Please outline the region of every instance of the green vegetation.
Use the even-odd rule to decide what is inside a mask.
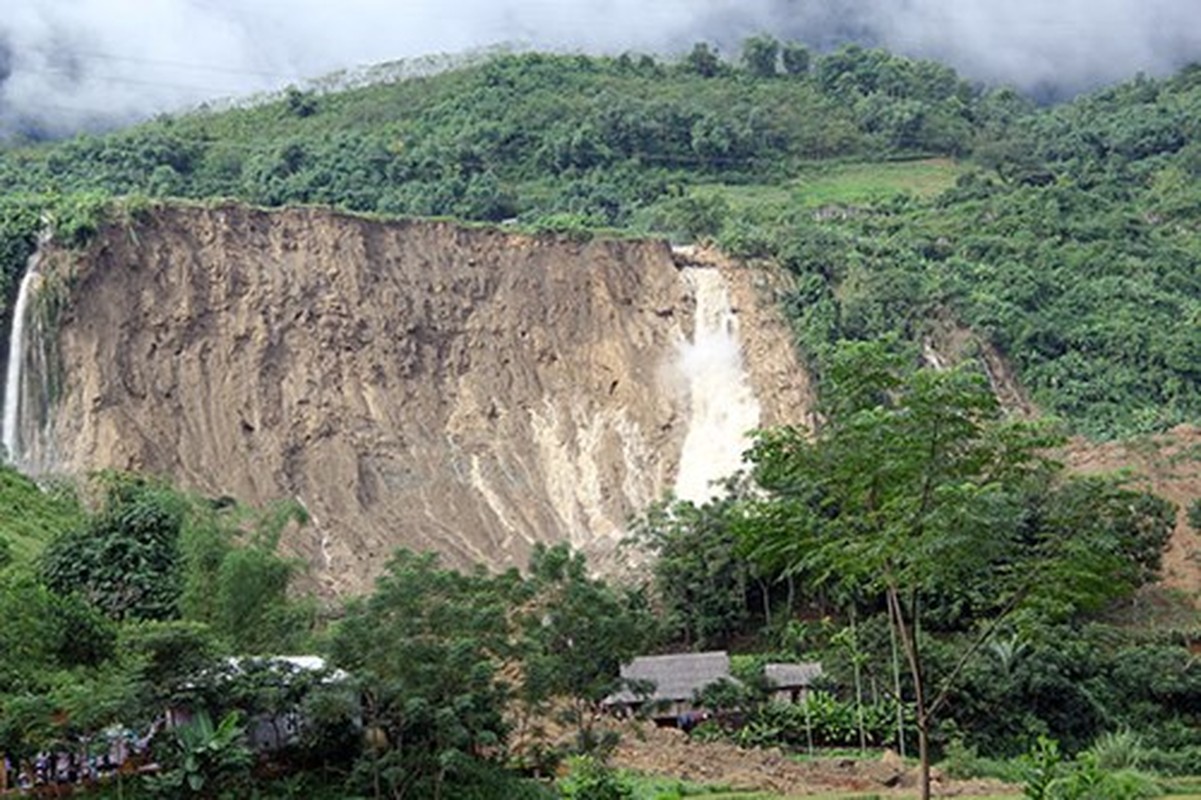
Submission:
[[[684,628],[706,634],[705,644],[731,639],[757,617],[756,601],[765,607],[759,621],[771,625],[772,586],[787,586],[783,618],[793,619],[797,605],[816,600],[842,608],[852,627],[828,639],[828,647],[846,643],[854,680],[857,724],[843,716],[843,743],[895,740],[887,705],[862,705],[861,670],[877,663],[887,686],[903,685],[898,659],[873,650],[856,619],[867,616],[905,667],[903,696],[912,699],[912,729],[916,735],[926,795],[932,741],[943,712],[963,722],[962,674],[1006,625],[1028,634],[1079,620],[1132,593],[1158,572],[1160,557],[1175,520],[1175,509],[1166,502],[1106,480],[1069,477],[1043,454],[1057,441],[1041,426],[1004,419],[985,378],[967,369],[908,371],[904,354],[881,342],[847,344],[832,353],[817,435],[789,427],[763,432],[749,455],[755,488],[698,510],[685,503],[666,513],[658,509],[644,524],[659,555],[655,573],[668,609],[685,609],[699,621]],[[753,723],[738,734],[756,740],[830,743],[828,715],[816,695],[797,712],[782,712],[760,701],[748,710]],[[954,638],[950,650],[929,637],[935,631]],[[1009,725],[1016,720],[995,710],[1006,703],[1003,696],[989,709]],[[986,722],[967,728],[981,733]]]
[[[1134,492],[1125,492],[1110,506],[1110,487],[1060,477],[1058,468],[1041,455],[1055,442],[1035,426],[1004,420],[987,381],[965,370],[904,372],[904,362],[882,344],[863,343],[837,351],[831,359],[821,427],[814,438],[792,428],[763,434],[751,454],[757,481],[771,496],[745,505],[742,534],[763,558],[848,598],[885,608],[890,630],[902,653],[914,697],[915,724],[922,767],[922,797],[929,796],[930,735],[960,670],[955,667],[938,685],[928,682],[927,649],[917,637],[932,621],[970,630],[976,617],[981,628],[978,639],[962,649],[962,664],[1013,614],[1026,606],[1053,622],[1130,594],[1156,572],[1174,520],[1174,509],[1162,501],[1146,503]],[[939,608],[945,597],[972,597],[975,608]]]
[[[793,178],[776,183],[745,183],[741,184],[701,183],[696,185],[695,193],[700,196],[720,196],[726,201],[728,219],[787,213],[789,209],[806,208],[817,209],[833,206],[860,206],[890,200],[900,196],[930,200],[954,187],[958,178],[969,173],[958,162],[942,158],[867,163],[857,162],[820,161],[800,166]]]
[[[296,566],[274,554],[281,527],[305,521],[291,506],[259,511],[182,495],[162,483],[126,475],[98,475],[69,524],[56,532],[39,557],[0,567],[0,745],[27,773],[38,751],[87,748],[114,724],[145,730],[167,709],[194,709],[196,720],[155,739],[161,771],[133,790],[167,796],[217,793],[281,795],[303,784],[309,796],[549,797],[549,786],[517,776],[515,766],[546,775],[566,754],[586,755],[561,792],[578,797],[685,797],[702,789],[611,772],[603,762],[613,739],[597,733],[596,701],[621,686],[616,665],[656,645],[677,648],[689,628],[669,614],[661,627],[650,612],[699,573],[668,568],[697,555],[685,547],[662,551],[655,585],[631,591],[589,577],[583,559],[562,546],[537,551],[527,575],[448,571],[433,556],[398,552],[370,596],[350,601],[333,624],[290,590]],[[1001,435],[982,384],[964,371],[899,373],[880,348],[858,348],[844,361],[855,382],[828,396],[858,402],[891,384],[896,405],[892,416],[846,404],[823,438],[801,448],[781,431],[757,452],[757,490],[685,516],[681,507],[660,512],[676,540],[710,536],[726,567],[749,577],[741,595],[726,588],[699,605],[692,618],[714,646],[737,638],[776,650],[737,663],[743,685],[716,688],[701,698],[720,720],[694,732],[753,746],[897,745],[897,712],[904,742],[922,733],[919,686],[941,687],[925,707],[931,749],[947,748],[963,764],[981,768],[974,747],[1020,754],[1038,734],[1054,733],[1075,753],[1117,722],[1141,730],[1142,767],[1172,774],[1195,770],[1201,750],[1190,722],[1201,688],[1187,648],[1176,642],[1139,641],[1090,620],[1109,597],[1126,594],[1152,575],[1166,526],[1163,503],[1108,482],[1064,480],[1025,448],[1042,439]],[[884,468],[941,475],[928,516],[914,517],[903,492],[877,508],[860,506],[828,484],[902,434],[948,430],[942,457],[895,462]],[[768,702],[755,675],[763,661],[815,655],[828,666],[827,686],[796,706]],[[1100,782],[1122,748],[1114,737],[1056,773],[1057,779]],[[888,653],[887,575],[905,577],[891,627],[921,647],[904,646],[914,666],[906,677],[894,672]],[[250,749],[248,733],[296,713],[308,721],[281,751]],[[282,667],[250,653],[324,652],[346,675]],[[884,528],[880,548],[862,549],[849,538],[879,527],[889,514],[922,522]],[[551,740],[521,719],[565,723],[573,735]],[[982,539],[982,528],[943,525],[981,512],[998,537]],[[897,571],[874,567],[880,580],[861,583],[868,558],[887,557]],[[818,625],[798,621],[824,606],[828,620]],[[793,536],[809,543],[810,557],[797,561]],[[891,546],[912,545],[917,561],[906,563]],[[511,750],[517,724],[534,743]],[[816,519],[812,503],[824,495],[832,504]],[[870,678],[872,698],[850,689]],[[933,725],[937,697],[951,697]],[[895,679],[901,694],[877,693]],[[864,369],[868,356],[887,369]]]
[[[689,797],[702,797],[706,800],[771,800],[771,795],[759,793],[733,792],[720,787],[639,774],[623,770],[616,770],[591,757],[576,757],[569,761],[570,772],[558,781],[556,787],[563,800],[682,800]]]
[[[1195,68],[1160,82],[1141,78],[1052,109],[1039,109],[1010,90],[976,91],[945,67],[854,47],[822,55],[756,36],[734,66],[700,44],[678,64],[642,57],[507,55],[433,76],[320,95],[293,90],[262,106],[164,117],[118,133],[0,151],[0,293],[8,297],[44,211],[52,209],[63,239],[80,242],[97,219],[88,209],[109,196],[236,198],[262,205],[319,203],[359,212],[449,216],[579,232],[598,230],[716,238],[738,255],[771,257],[796,273],[798,288],[788,299],[806,356],[820,375],[831,345],[893,332],[918,343],[950,325],[967,328],[1011,362],[1038,406],[1089,436],[1106,438],[1159,429],[1196,418],[1201,408],[1197,369],[1201,291],[1195,268],[1201,167],[1201,81]]]
[[[334,628],[322,623],[313,601],[294,596],[297,565],[275,554],[282,528],[307,521],[290,505],[256,512],[227,501],[188,497],[158,481],[122,474],[98,474],[65,516],[50,516],[42,553],[0,565],[0,750],[12,757],[17,773],[32,775],[37,752],[107,751],[105,731],[116,725],[142,732],[159,725],[166,710],[194,711],[194,719],[155,738],[155,757],[163,767],[141,787],[155,797],[220,796],[280,791],[274,776],[288,775],[354,791],[462,797],[544,797],[547,791],[508,772],[509,700],[518,697],[531,708],[546,708],[554,697],[578,698],[581,708],[617,687],[616,665],[636,652],[653,629],[637,600],[586,576],[584,561],[561,547],[538,552],[530,579],[515,573],[466,575],[439,567],[434,556],[398,553],[372,596],[348,604]],[[280,664],[271,655],[325,651],[354,678]],[[250,733],[298,717],[306,721],[280,749],[251,750]],[[540,766],[552,766],[562,754],[549,742],[542,744]],[[590,720],[570,714],[586,750]],[[500,671],[517,664],[524,680],[513,687]],[[37,501],[37,488],[14,479],[13,484]],[[55,495],[40,500],[54,511]]]
[[[159,198],[230,199],[271,206],[315,202],[362,214],[443,216],[589,235],[598,230],[715,240],[737,256],[774,259],[796,278],[782,299],[822,395],[822,425],[812,438],[790,428],[761,432],[746,477],[705,507],[666,503],[644,517],[637,538],[656,558],[648,586],[621,588],[591,577],[582,558],[563,547],[537,551],[527,575],[450,571],[428,555],[397,552],[370,595],[329,609],[299,591],[300,566],[276,553],[282,530],[306,520],[295,506],[256,510],[186,496],[147,477],[105,474],[79,492],[40,489],[11,469],[0,467],[0,747],[27,770],[40,750],[88,748],[114,724],[145,730],[169,706],[196,708],[196,722],[158,739],[163,773],[140,788],[166,796],[186,794],[493,798],[689,796],[692,787],[646,787],[607,767],[596,702],[620,686],[616,665],[643,650],[728,647],[787,662],[819,657],[828,676],[803,705],[780,706],[751,678],[702,697],[720,717],[696,733],[755,746],[891,745],[931,759],[943,752],[959,772],[1020,778],[1031,797],[1146,797],[1154,788],[1142,773],[1201,774],[1201,677],[1191,652],[1196,622],[1155,634],[1110,626],[1107,615],[1156,577],[1175,509],[1115,479],[1069,477],[1045,455],[1060,430],[1006,420],[990,389],[982,355],[999,355],[1063,430],[1103,438],[1159,430],[1201,415],[1201,122],[1201,69],[1111,88],[1060,107],[1040,110],[1008,90],[977,91],[944,67],[853,47],[819,55],[763,35],[748,41],[737,65],[700,44],[676,64],[645,57],[504,56],[441,75],[323,95],[289,90],[277,103],[158,119],[122,132],[0,151],[0,295],[7,299],[43,225],[68,245],[83,246],[100,224],[142,211]],[[252,753],[245,739],[253,723],[299,712],[312,723],[279,753]],[[318,651],[347,673],[290,674],[249,656]],[[514,728],[540,716],[569,727],[568,742],[542,736],[518,753]],[[568,756],[583,757],[558,789],[518,773],[546,775]],[[923,363],[963,358],[962,366],[938,372]]]
[[[40,553],[46,542],[58,534],[76,526],[83,516],[75,495],[65,486],[55,487],[48,491],[42,490],[31,480],[9,466],[0,464],[0,540],[8,559],[28,564]],[[0,559],[0,567],[7,565]]]

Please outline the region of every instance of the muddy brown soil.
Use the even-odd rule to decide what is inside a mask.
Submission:
[[[59,250],[46,254],[55,286],[67,289],[52,333],[58,397],[36,426],[46,432],[28,455],[32,471],[76,473],[111,467],[166,475],[190,490],[260,504],[287,498],[306,506],[313,522],[286,535],[284,546],[307,561],[316,586],[332,593],[363,593],[397,546],[441,552],[450,565],[524,566],[536,543],[567,541],[617,571],[629,520],[672,488],[689,419],[687,388],[675,363],[693,328],[695,300],[681,270],[715,266],[679,263],[665,242],[533,236],[435,221],[375,221],[308,207],[270,211],[224,206],[166,206],[103,230],[83,254]],[[766,422],[803,420],[807,382],[790,349],[786,326],[765,324],[776,313],[769,296],[745,291],[753,273],[738,272],[738,302],[754,337],[746,358]]]
[[[1064,454],[1064,462],[1071,469],[1084,474],[1113,473],[1129,473],[1132,486],[1149,490],[1178,505],[1176,526],[1164,556],[1162,583],[1164,587],[1180,591],[1195,604],[1201,601],[1201,563],[1198,558],[1201,536],[1187,523],[1188,504],[1201,497],[1201,427],[1182,425],[1162,434],[1142,437],[1125,442],[1097,444],[1079,440],[1070,443]]]
[[[613,759],[616,766],[697,783],[724,786],[734,790],[770,792],[790,796],[836,793],[911,795],[917,791],[917,771],[891,751],[866,759],[837,758],[793,759],[779,749],[743,749],[727,742],[700,742],[677,730],[633,723],[626,729]],[[951,780],[936,770],[932,774],[932,793],[942,797],[1021,794],[1017,787],[990,780]]]

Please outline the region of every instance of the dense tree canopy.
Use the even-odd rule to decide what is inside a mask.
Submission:
[[[817,583],[835,583],[853,597],[877,598],[886,609],[908,664],[924,773],[929,767],[928,741],[934,717],[948,698],[950,673],[941,685],[928,683],[920,631],[927,604],[934,604],[946,624],[969,627],[987,619],[986,632],[1023,605],[1067,617],[1132,592],[1155,573],[1174,520],[1174,510],[1161,501],[1131,492],[1114,507],[1107,494],[1118,490],[1076,479],[1060,483],[1057,467],[1041,454],[1055,442],[1033,425],[1003,420],[997,400],[984,377],[963,369],[905,371],[904,362],[882,343],[861,344],[840,348],[830,362],[821,424],[813,437],[789,428],[764,433],[752,454],[757,482],[772,494],[750,506],[751,524],[762,513],[772,529],[758,541],[773,563],[782,560]],[[929,795],[928,775],[923,775],[923,796]]]

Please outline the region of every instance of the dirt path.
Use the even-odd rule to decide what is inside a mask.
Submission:
[[[914,794],[917,784],[916,770],[910,769],[890,750],[878,758],[866,760],[843,758],[818,759],[802,762],[791,759],[779,749],[742,749],[729,743],[695,741],[676,729],[657,728],[648,724],[637,724],[623,729],[622,741],[613,758],[613,765],[650,774],[666,776],[697,783],[720,785],[743,791],[764,791],[791,796],[843,792],[879,794]],[[1018,788],[995,781],[959,781],[947,779],[935,770],[932,792],[943,797],[1018,794]]]

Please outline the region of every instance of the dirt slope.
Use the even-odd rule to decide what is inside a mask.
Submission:
[[[1201,539],[1187,522],[1186,509],[1191,500],[1201,497],[1201,430],[1185,424],[1157,436],[1143,437],[1123,442],[1095,443],[1076,437],[1065,446],[1059,456],[1069,470],[1086,474],[1129,474],[1134,487],[1153,492],[1178,505],[1176,526],[1164,555],[1161,586],[1183,592],[1192,603],[1201,606],[1201,563],[1196,556]],[[1040,412],[1018,379],[1007,358],[993,345],[946,315],[934,321],[931,333],[922,341],[924,361],[938,369],[974,356],[980,359],[995,394],[1006,413],[1023,418],[1036,418]]]
[[[673,366],[682,342],[692,335],[693,299],[669,248],[663,243],[536,238],[439,222],[377,222],[307,208],[270,212],[230,207],[160,209],[142,221],[105,230],[83,255],[52,251],[46,260],[59,275],[72,274],[65,309],[54,333],[64,389],[49,414],[48,431],[25,462],[35,471],[128,468],[166,474],[198,491],[261,503],[284,496],[299,499],[315,523],[293,534],[286,546],[310,561],[319,580],[332,591],[362,590],[397,545],[441,550],[452,564],[523,565],[534,542],[567,540],[594,552],[611,552],[633,514],[671,488],[689,418],[689,397]],[[773,312],[751,273],[726,265],[733,296],[755,320],[756,373],[751,376],[767,421],[803,419],[807,387],[786,343],[787,330],[759,324]]]
[[[644,773],[748,792],[767,792],[789,797],[799,797],[817,794],[855,793],[864,796],[913,797],[917,791],[918,775],[912,763],[905,763],[892,751],[884,751],[880,756],[857,758],[814,758],[803,761],[795,760],[779,749],[742,749],[723,741],[700,741],[672,728],[657,728],[647,723],[631,723],[621,729],[621,741],[612,757],[615,765]],[[932,793],[939,797],[1017,795],[1019,788],[990,780],[951,780],[936,769],[932,771]]]
[[[1127,442],[1099,444],[1076,441],[1067,448],[1064,461],[1070,469],[1084,473],[1113,473],[1130,472],[1134,477],[1133,486],[1151,491],[1177,504],[1178,508],[1176,527],[1164,556],[1162,585],[1183,591],[1196,604],[1201,604],[1201,564],[1196,556],[1201,552],[1201,539],[1188,523],[1186,511],[1190,502],[1201,497],[1201,429],[1186,424],[1160,435],[1144,437]]]

